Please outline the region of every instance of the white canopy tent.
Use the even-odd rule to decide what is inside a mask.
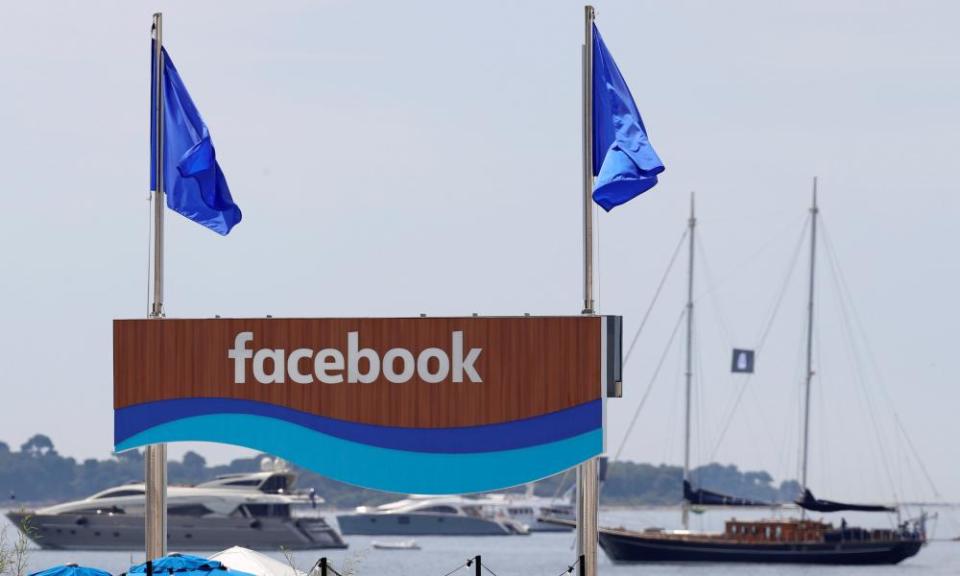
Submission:
[[[244,547],[235,546],[211,555],[210,559],[219,561],[230,569],[249,573],[255,576],[306,576],[304,572],[297,569],[285,562]]]

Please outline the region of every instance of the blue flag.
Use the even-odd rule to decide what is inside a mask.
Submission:
[[[192,101],[171,59],[165,49],[161,48],[163,56],[163,181],[168,207],[186,217],[222,235],[226,235],[242,218],[241,211],[232,198],[224,176],[216,160],[216,154],[209,131]],[[151,189],[156,189],[156,121],[155,106],[151,106]],[[153,85],[157,82],[153,71],[152,76]],[[156,96],[152,89],[151,100]]]
[[[636,197],[657,184],[657,176],[665,168],[649,141],[642,119],[631,94],[616,64],[604,43],[598,29],[593,26],[593,63],[592,86],[593,110],[593,162],[595,181],[593,193],[593,200],[607,211]]]

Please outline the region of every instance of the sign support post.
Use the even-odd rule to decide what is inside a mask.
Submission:
[[[593,31],[594,9],[588,4],[585,8],[584,30],[585,34],[582,56],[583,117],[582,121],[583,139],[583,246],[584,268],[583,286],[584,294],[583,315],[592,315],[596,314],[593,295],[593,202],[592,198],[593,178],[592,72],[593,64]],[[583,576],[597,576],[599,478],[597,457],[592,457],[577,467],[576,505],[577,535],[577,554],[582,560]]]
[[[154,43],[154,82],[153,91],[155,132],[153,145],[154,153],[153,228],[153,266],[152,299],[149,318],[160,319],[164,316],[163,305],[164,206],[165,202],[163,180],[163,74],[162,33],[162,13],[154,13],[152,31]],[[167,456],[166,443],[148,445],[145,449],[145,550],[147,560],[165,556],[167,540]]]

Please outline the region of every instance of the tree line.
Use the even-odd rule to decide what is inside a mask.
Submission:
[[[142,452],[133,449],[101,460],[91,458],[81,461],[59,454],[50,438],[38,433],[21,445],[19,451],[12,450],[8,444],[0,442],[0,498],[8,498],[7,507],[56,502],[83,498],[110,487],[143,480],[144,465]],[[682,470],[679,466],[618,461],[607,466],[601,500],[605,505],[675,505],[682,500]],[[697,486],[735,496],[774,502],[791,502],[799,493],[799,484],[791,480],[775,484],[771,475],[763,471],[740,471],[736,466],[713,463],[694,469],[691,477]],[[263,455],[236,459],[225,465],[208,466],[204,457],[192,451],[186,453],[181,460],[171,460],[168,465],[168,481],[172,484],[195,484],[225,474],[259,471]],[[297,470],[300,474],[297,487],[314,489],[332,507],[347,508],[363,504],[375,504],[397,499],[399,495],[367,490],[332,480],[306,470]],[[559,497],[567,493],[574,483],[574,473],[556,475],[536,483],[533,489],[537,495]],[[522,486],[513,491],[524,491]]]

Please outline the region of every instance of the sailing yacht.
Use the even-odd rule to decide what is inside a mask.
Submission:
[[[742,562],[813,564],[895,564],[918,553],[926,540],[923,516],[915,523],[904,522],[895,529],[867,529],[847,526],[845,519],[838,528],[827,521],[806,518],[806,512],[837,512],[841,511],[894,512],[894,507],[844,503],[817,499],[810,489],[807,478],[810,411],[810,390],[813,374],[814,276],[815,272],[818,210],[817,201],[817,182],[814,178],[811,214],[810,267],[806,344],[806,369],[801,476],[802,493],[796,503],[803,511],[801,518],[748,521],[732,519],[727,521],[723,533],[701,533],[689,531],[689,514],[692,506],[736,506],[763,507],[771,504],[693,488],[690,475],[690,442],[691,420],[693,295],[694,246],[696,221],[692,196],[688,225],[689,255],[686,314],[685,429],[682,518],[683,530],[673,531],[654,529],[640,532],[619,528],[600,528],[599,544],[613,562]]]

